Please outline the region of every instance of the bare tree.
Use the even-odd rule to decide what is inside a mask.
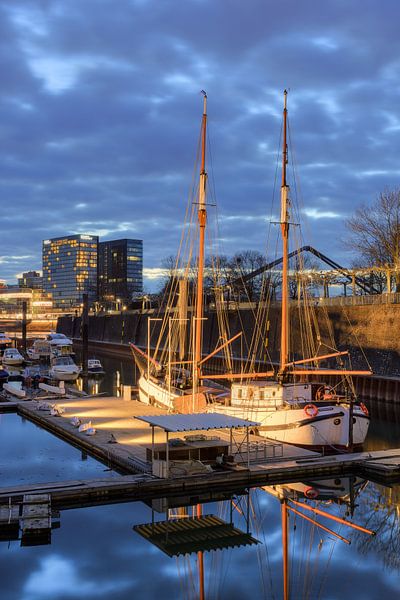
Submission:
[[[358,253],[358,262],[364,266],[372,266],[396,268],[399,264],[400,238],[400,189],[383,192],[372,205],[364,205],[356,209],[354,215],[346,221],[346,226],[349,232],[348,246]]]

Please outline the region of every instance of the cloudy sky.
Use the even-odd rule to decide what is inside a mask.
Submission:
[[[76,233],[98,234],[102,240],[129,237],[143,238],[146,269],[157,268],[162,258],[176,251],[197,148],[202,106],[201,89],[207,90],[213,179],[219,211],[222,252],[231,254],[240,249],[264,250],[273,194],[281,122],[282,90],[289,87],[290,130],[297,166],[299,201],[306,223],[303,240],[345,265],[352,257],[343,249],[344,221],[359,204],[372,202],[381,190],[399,186],[400,157],[400,6],[397,0],[280,0],[0,0],[0,84],[1,206],[0,277],[12,283],[22,270],[41,269],[41,243],[44,238]]]

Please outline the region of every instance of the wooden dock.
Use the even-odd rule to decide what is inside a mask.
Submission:
[[[13,402],[19,414],[105,463],[109,467],[125,473],[151,473],[151,464],[147,460],[147,448],[152,447],[151,427],[133,417],[148,415],[165,414],[164,410],[133,400],[128,401],[115,397],[96,396],[98,397],[66,397],[52,400],[47,397],[45,402],[36,400],[24,400]],[[282,444],[255,436],[250,436],[251,445],[250,454],[252,462],[257,461],[283,460],[315,457],[320,454],[286,444]],[[70,423],[73,417],[78,418],[82,424],[90,423],[96,431],[95,435],[89,436]],[[237,449],[241,452],[240,457],[243,463],[247,461],[247,451],[241,451],[242,437],[235,435]],[[229,432],[222,430],[202,433],[218,435],[222,440],[229,440]],[[165,434],[156,428],[155,433],[155,443],[165,443]],[[53,404],[63,413],[58,416],[52,416],[49,409]],[[183,438],[185,434],[174,434],[174,436]],[[47,402],[48,410],[42,409]]]
[[[242,460],[208,474],[164,479],[158,479],[149,474],[151,466],[146,459],[146,450],[151,444],[151,428],[133,416],[166,413],[161,410],[135,401],[112,397],[97,396],[93,397],[68,397],[48,402],[47,408],[38,400],[24,400],[13,402],[18,413],[82,450],[98,458],[110,467],[125,474],[100,479],[14,486],[0,489],[0,506],[22,502],[24,496],[31,494],[50,494],[51,507],[66,508],[124,501],[145,500],[175,496],[188,497],[193,504],[201,498],[212,498],[213,494],[225,492],[236,493],[249,487],[321,479],[325,477],[355,475],[383,483],[400,482],[400,449],[356,454],[344,454],[322,457],[316,453],[281,443],[277,453],[277,443],[262,440],[264,453],[258,451],[259,438],[251,435],[250,452],[250,468],[246,468],[247,456],[242,453]],[[78,417],[82,423],[90,422],[96,430],[95,435],[89,436],[71,424],[72,417]],[[50,415],[50,403],[62,410],[60,416]],[[155,442],[165,442],[164,435],[156,430]],[[217,436],[230,436],[220,430]]]
[[[211,499],[215,493],[238,493],[250,487],[290,483],[304,480],[310,481],[333,477],[357,476],[380,482],[400,482],[400,450],[390,450],[341,456],[335,456],[305,460],[278,462],[262,465],[252,465],[250,469],[242,467],[232,470],[216,471],[206,475],[168,479],[161,479],[148,475],[128,475],[94,479],[12,486],[0,489],[0,505],[12,504],[22,502],[24,496],[31,494],[49,494],[51,498],[51,505],[59,510],[82,506],[89,506],[127,501],[143,501],[174,496],[189,499],[188,503],[193,504],[198,503],[200,498]]]

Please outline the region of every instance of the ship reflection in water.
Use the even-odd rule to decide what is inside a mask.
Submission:
[[[395,578],[399,576],[398,504],[400,488],[383,488],[360,478],[345,477],[258,488],[232,497],[228,500],[198,507],[188,505],[176,507],[176,500],[166,499],[151,502],[152,517],[150,522],[133,526],[134,531],[159,551],[154,558],[154,567],[162,554],[175,559],[184,598],[281,598],[285,600],[305,598],[377,598],[380,590],[391,589],[391,571]],[[355,586],[359,586],[359,593],[354,593]]]
[[[63,600],[72,598],[130,600],[135,597],[166,599],[172,598],[239,599],[356,599],[395,598],[399,583],[399,523],[400,485],[388,488],[357,478],[338,478],[302,482],[244,490],[195,497],[155,499],[147,504],[141,502],[104,505],[85,506],[66,511],[67,506],[53,506],[59,511],[59,528],[52,531],[48,545],[23,547],[17,530],[8,538],[6,528],[1,529],[0,560],[2,579],[2,596],[8,600]],[[46,447],[56,441],[59,461],[63,461],[63,442],[14,415],[0,415],[0,467],[4,485],[48,480],[48,461],[55,470],[54,456],[45,456]],[[95,467],[95,461],[84,460],[76,449],[72,449],[67,473],[61,473],[62,480],[119,476]],[[8,467],[9,457],[2,444],[4,439],[7,449],[14,443],[14,465],[20,463],[18,481]],[[27,444],[27,436],[37,444],[37,451],[32,452],[32,442]],[[23,463],[27,467],[25,477],[22,472]],[[60,479],[54,470],[52,480]]]

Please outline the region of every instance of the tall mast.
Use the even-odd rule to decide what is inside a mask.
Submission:
[[[196,313],[194,326],[195,328],[194,359],[193,388],[196,389],[198,381],[201,375],[201,370],[199,364],[201,360],[202,342],[203,304],[203,288],[204,266],[205,244],[205,231],[207,218],[206,205],[206,193],[207,175],[205,169],[206,141],[207,113],[207,94],[202,89],[203,97],[203,112],[201,134],[201,160],[199,190],[198,222],[199,228],[199,249],[198,258],[197,281]]]
[[[289,227],[289,189],[286,178],[286,168],[288,160],[287,131],[287,90],[284,90],[283,130],[282,165],[281,204],[281,214],[280,221],[283,249],[282,289],[281,324],[281,338],[280,361],[280,374],[284,374],[288,361],[289,347],[289,330],[288,307],[288,249]]]

